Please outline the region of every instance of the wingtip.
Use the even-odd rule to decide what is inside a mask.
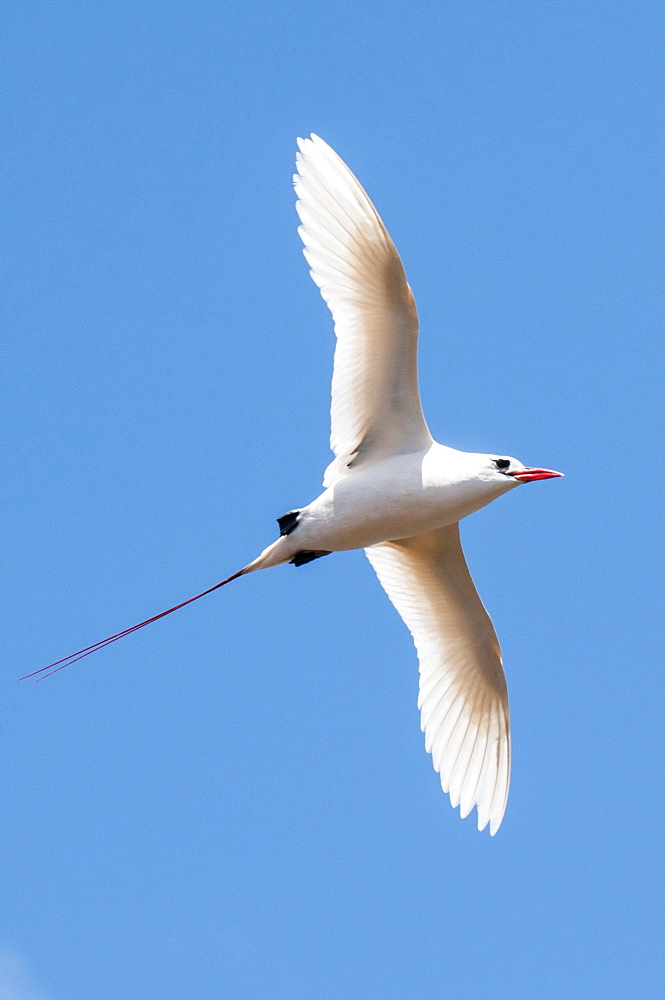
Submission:
[[[460,800],[460,818],[465,819],[469,816],[474,806],[473,802],[468,802]]]
[[[497,820],[490,820],[490,836],[494,837],[498,831],[501,825],[502,820],[503,816]]]
[[[309,136],[303,137],[297,137],[296,141],[299,151],[304,154],[311,145],[321,145],[325,146],[327,145],[317,134],[312,132]]]
[[[313,132],[306,138],[299,137],[296,139],[298,150],[296,157],[297,163],[303,159],[316,154],[317,153],[335,161],[339,158],[331,146],[322,138],[317,134]]]
[[[489,817],[490,836],[494,837],[501,826],[505,815],[507,804],[507,790],[499,808],[494,811]]]

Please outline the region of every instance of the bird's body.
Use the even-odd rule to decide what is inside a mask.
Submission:
[[[385,541],[410,537],[456,523],[518,485],[517,481],[487,468],[487,478],[479,476],[488,464],[487,456],[458,451],[433,442],[427,449],[386,458],[359,468],[327,488],[312,502],[298,511],[297,526],[259,556],[252,568],[264,568],[288,561],[300,550],[332,552],[369,547]]]
[[[315,135],[300,142],[295,181],[304,250],[313,278],[332,313],[337,339],[332,388],[330,444],[335,456],[324,475],[324,490],[314,501],[279,518],[280,537],[242,570],[193,598],[42,669],[52,673],[248,573],[290,562],[300,565],[336,551],[363,548],[388,595],[412,633],[420,662],[419,704],[426,745],[453,805],[460,805],[462,817],[477,805],[479,830],[489,824],[494,835],[504,816],[510,776],[510,740],[507,690],[497,636],[468,573],[460,542],[457,522],[523,482],[561,475],[545,469],[530,468],[513,458],[463,452],[435,443],[425,422],[419,397],[416,359],[418,328],[416,307],[399,256],[374,206],[350,170],[326,143]]]

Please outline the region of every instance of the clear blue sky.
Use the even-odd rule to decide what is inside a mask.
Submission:
[[[38,3],[3,5],[2,65],[2,513],[4,530],[0,803],[0,995],[3,1000],[198,1000],[329,1000],[657,998],[662,988],[663,795],[662,468],[663,7],[657,2],[263,3]],[[566,472],[566,479],[524,486],[462,525],[469,564],[502,641],[512,707],[514,765],[507,819],[493,840],[452,811],[424,750],[416,707],[417,663],[411,640],[360,552],[256,574],[36,686],[13,678],[196,593],[244,564],[275,536],[275,517],[315,497],[326,464],[333,325],[301,255],[291,180],[296,137],[317,131],[348,161],[377,204],[404,260],[421,317],[421,386],[426,416],[437,439],[463,449],[504,453]]]

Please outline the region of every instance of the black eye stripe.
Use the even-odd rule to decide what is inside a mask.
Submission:
[[[510,460],[506,459],[498,459],[494,461],[498,470],[503,471],[507,470],[510,465]]]

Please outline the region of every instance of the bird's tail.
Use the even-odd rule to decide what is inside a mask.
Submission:
[[[217,590],[236,579],[253,571],[278,565],[288,561],[291,555],[283,549],[288,549],[286,538],[280,537],[276,542],[269,546],[254,560],[239,571],[200,593],[170,608],[139,623],[79,650],[63,658],[18,679],[20,680],[31,678],[42,680],[114,642],[146,626]]]
[[[259,556],[240,571],[239,575],[243,575],[257,570],[270,568],[288,562],[293,556],[293,547],[286,536],[282,536],[261,552]]]

